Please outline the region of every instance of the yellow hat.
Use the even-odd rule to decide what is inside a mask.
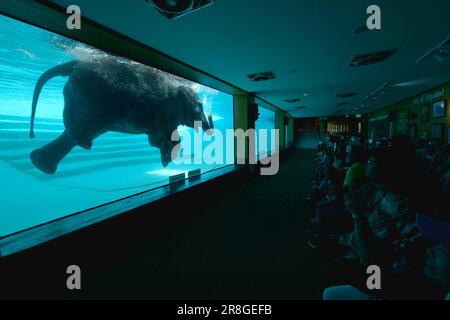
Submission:
[[[352,187],[357,186],[365,182],[366,181],[365,172],[366,167],[364,164],[360,163],[355,163],[353,166],[348,169],[345,178],[344,182],[344,186],[348,186]]]

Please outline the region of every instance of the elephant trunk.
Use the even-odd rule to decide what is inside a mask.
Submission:
[[[203,113],[202,115],[202,119],[201,119],[203,131],[207,131],[214,128],[212,117],[212,116],[210,113],[207,118]]]
[[[214,129],[213,119],[212,114],[209,114],[208,117],[208,121],[210,129]]]

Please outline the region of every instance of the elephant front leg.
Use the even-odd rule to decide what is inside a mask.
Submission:
[[[161,145],[163,140],[161,138],[154,135],[148,135],[148,140],[151,146],[158,148],[160,148]]]
[[[42,147],[31,152],[30,158],[34,166],[43,172],[49,174],[53,174],[56,172],[59,162],[76,146],[75,142],[71,139],[69,135],[64,131],[62,135],[48,144]]]
[[[170,139],[160,136],[149,136],[149,141],[151,145],[160,149],[161,164],[165,167],[173,160],[172,157],[173,149],[178,145],[178,141],[171,141]]]
[[[160,148],[161,163],[165,168],[172,160],[171,152],[172,150],[172,146],[171,141],[163,141]]]

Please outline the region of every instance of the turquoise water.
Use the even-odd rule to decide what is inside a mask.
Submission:
[[[34,139],[29,139],[29,131],[32,97],[37,79],[47,70],[62,63],[77,59],[89,60],[91,56],[102,55],[100,51],[40,29],[0,15],[0,180],[2,187],[0,206],[0,236],[4,236],[65,216],[166,184],[172,175],[199,168],[204,172],[225,165],[221,163],[205,164],[170,164],[164,168],[161,163],[159,149],[150,146],[146,135],[109,132],[95,139],[91,151],[76,146],[61,162],[56,173],[51,175],[42,172],[33,165],[29,158],[30,152],[47,144],[60,135],[64,131],[63,117],[64,99],[63,88],[68,78],[60,77],[54,78],[47,83],[41,93],[37,108]],[[232,96],[201,85],[185,81],[174,76],[172,81],[182,81],[194,88],[203,104],[206,114],[211,113],[215,128],[222,130],[233,128],[233,103]],[[192,128],[179,127],[180,131],[192,133]],[[229,154],[235,152],[232,148],[224,151]],[[192,157],[199,156],[196,152]]]

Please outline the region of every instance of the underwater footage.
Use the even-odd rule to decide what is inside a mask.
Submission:
[[[213,125],[204,114],[202,105],[196,92],[188,86],[175,84],[155,69],[139,64],[120,61],[114,57],[104,57],[87,61],[71,61],[48,70],[39,78],[34,91],[32,109],[30,137],[34,138],[34,121],[39,95],[45,83],[57,76],[69,76],[64,88],[64,105],[63,118],[65,130],[60,136],[45,146],[33,151],[30,156],[33,163],[37,168],[46,173],[51,174],[55,173],[59,162],[76,146],[88,149],[92,148],[93,140],[105,133],[111,131],[132,134],[147,134],[150,145],[160,149],[162,166],[166,167],[171,160],[172,147],[177,143],[171,140],[171,135],[178,126],[183,125],[193,128],[195,121],[201,121],[203,130],[209,130]]]
[[[174,164],[169,157],[174,145],[169,136],[175,130],[182,132],[194,132],[193,121],[201,121],[203,131],[213,127],[222,130],[233,129],[233,100],[232,96],[124,58],[114,56],[80,43],[0,15],[0,128],[0,174],[2,184],[8,183],[8,188],[4,188],[0,205],[0,237],[78,212],[167,184],[170,176],[200,168],[204,172],[221,167],[225,164]]]

